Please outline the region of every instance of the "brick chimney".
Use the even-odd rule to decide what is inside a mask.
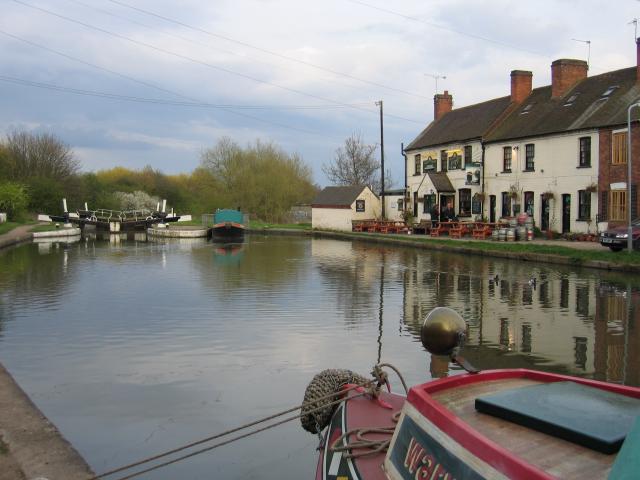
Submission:
[[[446,89],[443,94],[438,94],[434,95],[434,121],[438,120],[447,113],[452,110],[453,103],[453,99]]]
[[[511,102],[518,104],[522,102],[531,94],[532,88],[532,71],[514,70],[511,73]]]
[[[551,66],[552,72],[552,98],[560,98],[579,82],[587,77],[588,66],[586,62],[582,60],[570,59],[558,59],[553,62]]]

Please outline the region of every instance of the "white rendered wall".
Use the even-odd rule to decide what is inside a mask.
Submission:
[[[449,151],[458,150],[462,151],[462,166],[464,166],[464,146],[472,146],[472,158],[476,165],[466,169],[449,170],[447,174],[455,191],[455,210],[457,215],[459,210],[459,202],[458,193],[459,189],[467,188],[471,190],[471,196],[481,191],[482,173],[482,147],[480,141],[474,141],[465,143],[454,143],[407,152],[407,184],[409,192],[409,207],[413,210],[413,198],[414,192],[418,191],[418,215],[415,220],[416,222],[429,217],[424,211],[422,200],[424,196],[431,193],[449,193],[447,192],[436,192],[427,174],[421,173],[415,176],[415,154],[421,154],[421,163],[430,155],[434,155],[437,160],[437,172],[441,172],[441,167],[440,154],[441,150],[445,150]],[[480,170],[480,184],[466,184],[468,172],[474,173],[476,170]],[[478,215],[473,215],[469,218],[473,218]]]
[[[575,233],[588,231],[595,232],[595,222],[599,198],[597,193],[591,193],[591,225],[584,221],[578,221],[578,190],[584,190],[589,184],[598,183],[599,136],[596,130],[576,133],[534,138],[514,142],[491,144],[485,146],[485,188],[486,192],[485,215],[489,216],[489,195],[496,195],[496,219],[501,216],[501,193],[509,190],[512,185],[516,186],[520,196],[519,202],[523,208],[523,191],[534,191],[534,218],[536,225],[540,226],[541,193],[549,191],[554,193],[554,199],[550,201],[550,228],[554,231],[562,231],[562,194],[571,194],[570,231]],[[579,137],[591,137],[591,168],[579,168]],[[534,171],[525,172],[525,144],[535,144]],[[503,173],[503,147],[512,147],[512,173]]]

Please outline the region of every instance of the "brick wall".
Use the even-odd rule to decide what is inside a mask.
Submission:
[[[611,183],[623,182],[627,183],[628,173],[628,164],[611,165],[612,153],[612,137],[613,129],[601,129],[599,132],[599,170],[598,189],[601,201],[604,191],[608,197]],[[640,184],[640,125],[636,124],[632,126],[632,187]],[[607,208],[608,202],[599,201],[600,209],[599,214],[607,214],[602,210]],[[626,225],[626,222],[609,222],[610,226],[622,225]],[[635,208],[638,212],[638,202],[636,197]]]

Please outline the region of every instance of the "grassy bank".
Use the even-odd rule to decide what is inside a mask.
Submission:
[[[32,220],[28,220],[28,221],[21,222],[17,222],[11,221],[3,223],[0,223],[0,235],[7,233],[12,230],[20,226],[27,225],[36,225],[37,223],[38,222]]]
[[[258,229],[286,229],[307,230],[311,230],[311,223],[289,224],[283,224],[269,223],[258,221],[249,221],[249,228]]]
[[[0,235],[4,234],[23,224],[16,222],[6,222],[4,223],[0,223]]]
[[[535,256],[555,256],[567,258],[570,264],[581,265],[592,262],[599,262],[612,265],[627,265],[640,266],[640,251],[626,252],[613,252],[603,247],[597,250],[585,250],[572,247],[570,242],[557,241],[558,245],[543,244],[534,242],[502,242],[467,240],[456,240],[444,238],[435,238],[419,235],[397,235],[364,233],[342,232],[335,231],[326,233],[336,234],[343,238],[348,238],[378,241],[389,243],[423,246],[440,250],[449,250],[455,252],[485,254],[516,259],[536,260]],[[250,228],[270,230],[285,229],[289,230],[293,229],[311,231],[310,224],[295,225],[271,224],[260,222],[251,222]],[[606,268],[605,265],[598,268]]]
[[[515,258],[519,254],[525,254],[530,253],[534,254],[557,255],[568,257],[575,259],[577,263],[588,261],[601,261],[619,264],[640,264],[640,252],[634,251],[630,253],[624,252],[613,252],[603,247],[602,251],[586,250],[582,250],[569,246],[541,244],[537,244],[535,242],[496,242],[474,241],[461,241],[441,239],[432,239],[422,238],[418,241],[427,242],[432,242],[453,247],[460,247],[485,251],[492,251],[509,253],[513,253]]]

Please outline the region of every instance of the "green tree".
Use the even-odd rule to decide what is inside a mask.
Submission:
[[[7,148],[2,144],[0,144],[0,181],[5,180],[9,180],[9,167],[10,169],[9,160],[9,153]]]
[[[21,184],[13,182],[0,183],[0,211],[7,213],[9,219],[15,221],[21,220],[25,214],[29,201],[29,196],[27,192],[27,188]]]
[[[26,180],[25,183],[29,193],[29,201],[28,208],[31,212],[51,214],[58,214],[62,213],[62,199],[66,197],[65,188],[61,181],[52,178],[42,177],[33,177]]]
[[[58,180],[64,180],[78,173],[80,169],[80,163],[74,156],[70,147],[51,134],[38,134],[21,131],[14,131],[7,136],[5,145],[8,155],[7,168],[8,172],[7,177],[12,180],[22,180],[37,176],[50,178]]]
[[[292,206],[299,203],[309,203],[317,191],[311,179],[311,171],[298,154],[289,154],[273,143],[257,141],[243,148],[229,138],[223,138],[213,147],[203,152],[201,165],[203,169],[207,170],[220,185],[222,192],[221,198],[227,203],[219,206],[235,208],[251,213],[266,221],[282,221]]]

